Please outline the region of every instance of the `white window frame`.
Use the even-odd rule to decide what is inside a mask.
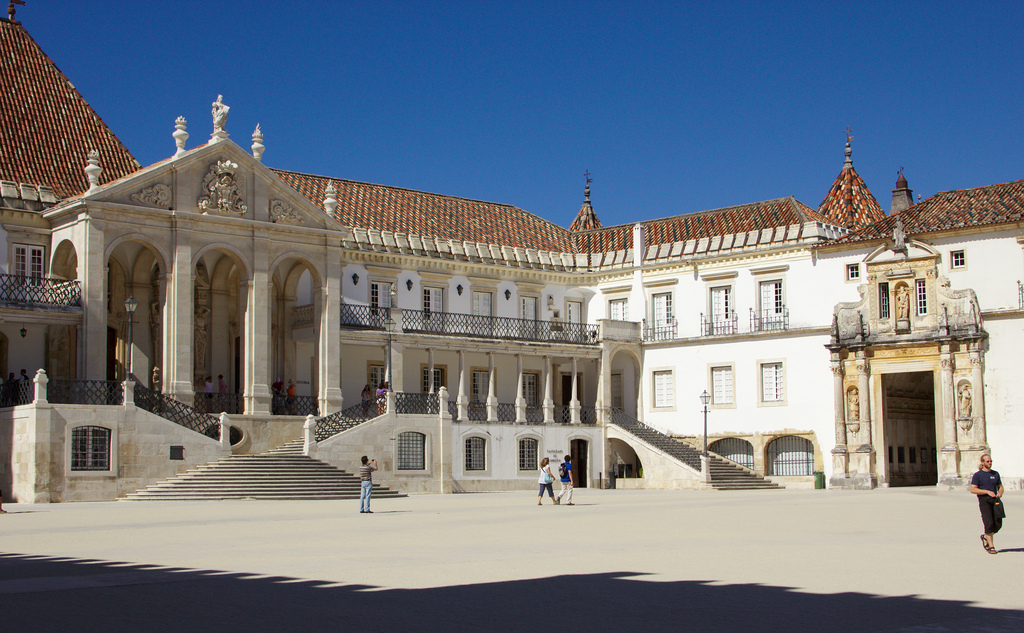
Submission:
[[[539,372],[527,371],[523,371],[523,391],[522,396],[528,408],[535,409],[540,407],[540,400],[539,396],[540,390],[540,376]]]
[[[489,317],[493,316],[494,308],[494,294],[492,291],[474,290],[471,297],[471,311],[472,315]],[[484,302],[483,300],[486,295],[486,302],[487,312],[480,310]]]
[[[486,404],[489,374],[487,369],[477,368],[472,368],[470,372],[470,403],[480,405]],[[482,376],[482,381],[478,381],[477,376]]]
[[[385,281],[371,280],[369,286],[369,304],[371,308],[388,308],[392,307],[391,301],[393,296],[392,291],[395,287],[393,281]],[[382,300],[382,297],[386,297],[386,300]],[[385,289],[385,292],[380,292]]]
[[[583,302],[579,300],[566,300],[566,322],[581,324],[583,323]]]
[[[845,265],[845,275],[844,280],[850,283],[861,282],[861,276],[860,263],[855,263]]]
[[[447,380],[447,365],[434,364],[434,394],[439,392],[440,387],[446,386]],[[421,381],[421,393],[430,393],[428,379],[427,375],[430,369],[429,364],[425,363],[421,365],[421,371],[420,375]]]
[[[675,399],[675,373],[674,368],[659,368],[651,370],[651,396],[652,408],[658,411],[670,411],[675,410],[676,406]]]
[[[12,271],[15,276],[24,277],[34,281],[40,280],[45,276],[46,268],[46,247],[37,245],[16,243],[13,246],[13,262]]]
[[[428,286],[422,286],[422,310],[425,314],[444,313],[444,289],[440,287]]]
[[[758,374],[758,398],[759,406],[779,406],[787,404],[786,374],[785,363],[784,359],[767,359],[758,361],[757,366]],[[771,386],[766,382],[769,378],[773,379]]]
[[[708,383],[712,397],[708,407],[713,409],[736,408],[736,375],[734,363],[714,363],[708,365]],[[719,372],[724,372],[729,378],[728,391],[724,393],[720,392],[716,387],[715,379]]]
[[[118,472],[119,434],[117,426],[93,420],[73,425],[68,425],[65,429],[65,470],[68,478],[108,478]],[[72,470],[72,457],[74,430],[83,427],[100,427],[109,431],[109,459],[108,470]]]
[[[967,268],[965,250],[961,249],[950,252],[950,270],[962,270]]]
[[[923,278],[915,279],[915,291],[914,295],[916,312],[916,316],[923,316],[928,314],[927,284],[927,280]]]
[[[609,299],[609,320],[625,321],[629,321],[629,302],[628,298]]]
[[[669,326],[673,318],[673,292],[660,292],[652,295],[652,311],[654,318],[655,327],[662,328]]]
[[[539,297],[532,295],[519,294],[519,318],[528,321],[535,321],[539,320],[539,310],[540,302]],[[526,307],[532,304],[532,312]]]

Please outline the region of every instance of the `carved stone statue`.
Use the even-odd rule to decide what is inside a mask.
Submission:
[[[222,95],[218,95],[217,100],[212,105],[212,113],[214,129],[214,133],[222,132],[224,129],[230,108],[222,102]]]
[[[847,395],[848,405],[848,419],[853,420],[859,420],[860,407],[859,402],[859,390],[854,387],[849,390]]]
[[[970,384],[964,383],[959,389],[958,393],[959,415],[960,418],[970,418],[972,411],[972,403],[973,397]]]
[[[898,320],[908,320],[910,313],[910,298],[908,286],[902,285],[897,289],[896,302],[896,314]]]
[[[150,387],[153,391],[160,391],[161,383],[161,371],[159,366],[154,366],[152,372]]]
[[[154,361],[158,365],[161,361],[161,343],[162,337],[161,312],[159,300],[155,300],[150,303],[150,311],[149,322]]]
[[[897,216],[897,220],[893,229],[893,234],[894,250],[898,252],[906,252],[906,247],[905,241],[906,235],[904,225],[901,216]]]

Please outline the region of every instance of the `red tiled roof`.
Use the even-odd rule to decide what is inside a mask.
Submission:
[[[897,217],[902,217],[906,235],[911,236],[959,229],[969,227],[1015,223],[1024,219],[1024,180],[1010,182],[969,189],[940,192],[894,216],[889,216],[878,222],[837,240],[836,244],[860,242],[891,238]]]
[[[348,226],[443,238],[573,253],[573,243],[565,229],[514,206],[429,193],[400,188],[279,170],[274,170],[278,176],[317,206],[322,208],[326,186],[330,180],[337,191],[338,205],[334,213],[339,222]]]
[[[88,181],[83,171],[89,150],[98,149],[103,170],[100,182],[105,183],[135,171],[140,165],[52,61],[40,48],[23,27],[7,20],[0,20],[0,129],[0,179],[52,187],[58,199],[80,193],[88,188]]]
[[[791,196],[784,198],[641,222],[645,229],[645,237],[647,246],[751,231],[771,227],[787,226],[812,221],[827,223],[826,219]],[[592,253],[632,248],[632,224],[627,224],[573,234],[579,252]]]
[[[846,146],[846,161],[842,170],[818,208],[818,213],[827,218],[830,224],[855,230],[886,218],[885,213],[853,166],[849,141]]]

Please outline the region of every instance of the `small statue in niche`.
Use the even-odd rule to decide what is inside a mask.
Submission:
[[[906,285],[902,285],[897,289],[896,304],[897,320],[908,320],[910,311],[909,304],[910,297],[908,288]]]
[[[859,411],[860,407],[859,402],[859,390],[856,388],[851,388],[848,392],[847,396],[848,404],[848,419],[853,420],[859,420]]]
[[[959,418],[970,418],[972,413],[972,406],[973,396],[971,386],[965,383],[958,389]]]

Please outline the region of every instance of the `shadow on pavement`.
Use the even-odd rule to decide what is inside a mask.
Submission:
[[[40,632],[73,630],[77,633],[121,631],[359,631],[518,631],[545,628],[576,631],[666,631],[785,632],[804,631],[848,633],[947,631],[999,633],[1024,630],[1024,611],[980,608],[958,601],[930,600],[911,596],[885,597],[859,593],[809,594],[782,587],[746,584],[722,585],[696,581],[652,582],[632,572],[557,576],[526,580],[411,590],[335,584],[309,580],[218,571],[169,568],[150,565],[0,553],[0,589],[4,630]]]

